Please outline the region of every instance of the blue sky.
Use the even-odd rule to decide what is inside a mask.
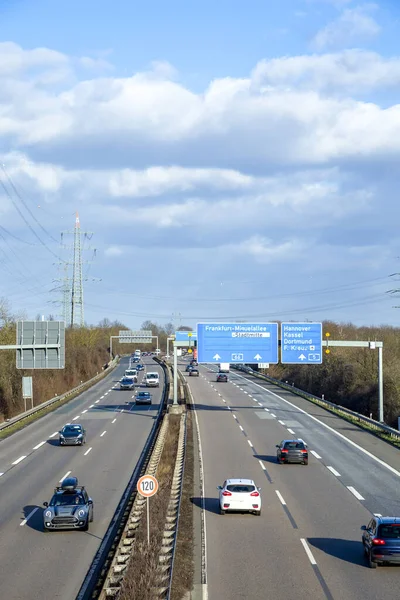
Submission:
[[[134,328],[147,317],[166,323],[174,312],[190,324],[205,318],[331,319],[361,324],[400,323],[400,313],[391,307],[399,302],[385,293],[397,285],[388,275],[400,270],[397,225],[400,215],[398,195],[400,61],[397,40],[400,21],[400,5],[392,1],[362,2],[343,0],[228,1],[131,3],[122,1],[0,1],[0,155],[7,171],[0,175],[7,188],[0,190],[0,269],[4,270],[0,296],[8,297],[13,308],[33,317],[38,313],[59,313],[59,259],[68,260],[68,250],[57,247],[60,231],[73,228],[75,211],[79,209],[83,229],[96,233],[90,243],[98,251],[85,282],[86,319],[93,324],[104,316],[121,319]]]

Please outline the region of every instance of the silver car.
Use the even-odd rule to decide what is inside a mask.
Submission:
[[[78,481],[76,477],[71,477],[63,480],[60,486],[56,487],[50,503],[44,502],[43,520],[44,532],[60,529],[79,529],[85,531],[89,530],[89,523],[93,521],[93,502],[85,490],[84,486],[78,486]]]

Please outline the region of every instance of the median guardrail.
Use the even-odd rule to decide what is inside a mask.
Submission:
[[[361,424],[362,423],[370,429],[377,432],[383,433],[393,439],[400,440],[400,431],[397,430],[385,424],[365,416],[361,414],[329,401],[297,388],[293,385],[255,371],[249,367],[243,367],[235,366],[235,370],[241,370],[255,377],[266,381],[283,389],[287,390],[316,404],[330,411],[340,415],[351,417],[351,419]]]
[[[118,356],[111,361],[105,369],[92,378],[82,383],[71,390],[42,403],[27,411],[25,411],[6,421],[0,425],[0,431],[3,431],[10,427],[39,412],[48,407],[63,401],[69,397],[84,391],[103,378],[114,369],[118,362],[119,358]]]

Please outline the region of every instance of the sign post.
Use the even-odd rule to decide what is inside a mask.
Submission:
[[[149,505],[149,498],[153,496],[157,493],[159,485],[158,480],[154,477],[150,475],[145,475],[140,477],[137,484],[137,490],[139,494],[147,499],[147,533],[148,545],[150,545],[150,528]]]

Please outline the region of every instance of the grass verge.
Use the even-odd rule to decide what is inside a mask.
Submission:
[[[194,575],[194,531],[193,506],[191,499],[194,493],[194,454],[193,419],[192,410],[187,410],[186,433],[186,446],[182,496],[180,509],[178,533],[170,600],[182,600],[186,594],[193,589]]]
[[[73,394],[39,410],[33,414],[28,416],[0,431],[0,441],[23,429],[28,425],[42,417],[50,413],[69,402],[81,394],[106,377],[111,371],[106,371],[94,382],[89,382],[77,392]]]
[[[153,590],[156,585],[157,568],[159,563],[159,558],[171,488],[176,459],[180,422],[180,415],[169,414],[168,417],[170,421],[164,447],[156,475],[159,485],[158,493],[149,500],[150,531],[150,546],[147,542],[147,509],[145,509],[136,532],[136,537],[133,551],[135,555],[129,564],[118,600],[153,600]]]

